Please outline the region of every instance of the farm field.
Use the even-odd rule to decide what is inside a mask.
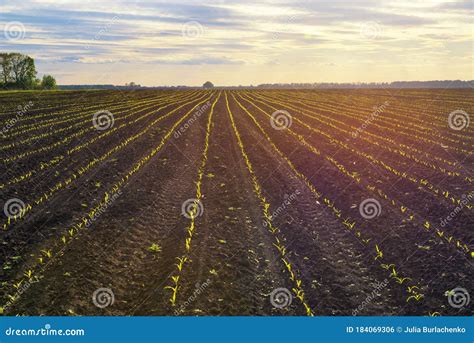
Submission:
[[[449,292],[458,288],[469,289],[474,279],[473,231],[474,131],[467,114],[474,112],[473,90],[386,90],[382,89],[298,90],[196,90],[0,92],[0,187],[2,204],[0,261],[2,312],[8,315],[411,315],[473,315],[473,305],[457,307],[448,302]]]

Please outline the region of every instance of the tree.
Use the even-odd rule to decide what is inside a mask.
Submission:
[[[0,73],[2,85],[3,87],[8,88],[31,89],[35,87],[36,83],[36,70],[34,60],[29,56],[17,53],[0,53],[0,66],[1,68]]]
[[[214,88],[214,86],[212,82],[208,81],[203,84],[203,88],[207,89]]]
[[[13,53],[11,56],[12,70],[14,77],[14,82],[18,88],[25,89],[32,89],[35,85],[35,79],[37,72],[36,72],[34,60],[31,57],[17,53]]]
[[[56,81],[54,77],[50,75],[44,75],[42,80],[41,83],[41,88],[44,89],[56,89],[57,87]]]
[[[129,83],[125,83],[125,87],[134,88],[141,88],[141,85],[139,84],[134,83],[136,82],[131,82]]]
[[[5,53],[1,53],[0,56],[0,70],[1,82],[2,86],[6,87],[8,84],[12,82],[12,66],[10,62],[10,59],[9,54]]]

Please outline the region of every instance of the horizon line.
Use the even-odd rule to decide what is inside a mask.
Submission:
[[[329,85],[327,84],[336,85],[377,85],[399,83],[420,83],[443,82],[458,82],[469,83],[474,82],[474,79],[433,79],[431,80],[407,80],[385,81],[356,81],[334,82],[329,81],[321,82],[262,82],[257,84],[237,85],[214,85],[214,87],[256,87],[264,85]],[[57,86],[97,86],[134,87],[126,84],[100,83],[94,84],[95,83],[73,83],[69,84],[60,84]],[[202,84],[200,85],[178,84],[145,86],[135,82],[135,86],[144,88],[149,87],[202,87]],[[207,80],[202,83],[208,82]]]

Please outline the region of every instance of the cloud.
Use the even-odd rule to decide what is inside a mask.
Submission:
[[[461,0],[463,1],[445,2],[439,5],[439,9],[444,9],[451,10],[460,11],[464,13],[470,13],[474,12],[474,5],[472,1],[473,0]]]
[[[0,6],[0,29],[8,22],[21,21],[26,29],[24,40],[0,41],[0,49],[27,53],[37,58],[44,65],[54,63],[56,68],[65,67],[112,63],[134,64],[141,63],[168,66],[211,66],[225,68],[235,77],[235,68],[276,65],[289,69],[296,64],[323,76],[325,66],[332,69],[353,67],[351,60],[363,64],[376,58],[391,70],[403,62],[394,55],[403,50],[409,63],[422,51],[425,59],[439,61],[440,49],[447,55],[454,54],[451,64],[459,60],[459,69],[466,68],[465,57],[472,54],[468,43],[472,38],[472,1],[440,1],[432,2],[413,0],[367,0],[353,1],[301,0],[221,1],[203,0],[198,3],[190,0],[173,1],[153,0],[103,0],[99,2],[86,2],[79,0],[6,0]],[[191,20],[199,25],[190,36],[183,28]],[[446,40],[455,40],[456,44],[446,44]],[[64,76],[70,73],[57,69]]]

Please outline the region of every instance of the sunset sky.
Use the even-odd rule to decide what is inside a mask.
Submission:
[[[242,0],[234,1],[78,0],[0,0],[0,51],[13,51],[27,54],[35,58],[40,75],[46,73],[55,75],[59,84],[122,84],[132,81],[145,85],[199,85],[208,79],[218,85],[241,85],[284,82],[339,82],[456,79],[473,80],[473,1],[382,1],[318,1],[252,1]]]

